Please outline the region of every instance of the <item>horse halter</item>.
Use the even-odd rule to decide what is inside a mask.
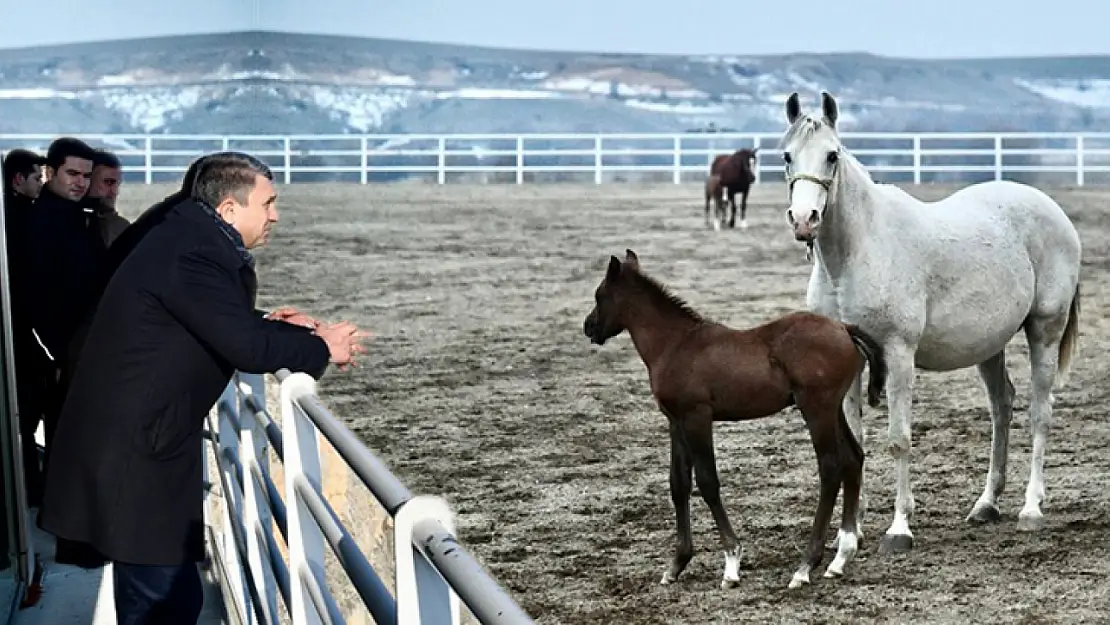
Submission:
[[[822,215],[827,211],[832,184],[839,169],[838,165],[833,167],[833,175],[826,177],[820,177],[810,174],[805,173],[793,174],[787,174],[786,179],[788,186],[788,203],[792,203],[792,194],[795,183],[800,180],[812,182],[822,187],[826,191],[825,202],[825,206]],[[814,245],[813,241],[806,242],[806,258],[807,262],[812,261],[812,257]]]

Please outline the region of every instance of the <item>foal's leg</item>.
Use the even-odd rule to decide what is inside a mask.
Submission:
[[[1047,438],[1052,416],[1051,393],[1058,367],[1058,351],[1067,318],[1066,307],[1059,316],[1030,318],[1025,324],[1031,368],[1031,394],[1029,408],[1029,419],[1032,432],[1032,451],[1030,476],[1026,491],[1024,505],[1019,514],[1017,529],[1027,531],[1035,531],[1044,527],[1044,520],[1040,505],[1044,497],[1044,487],[1043,470]]]
[[[676,545],[672,563],[661,579],[661,584],[668,584],[676,580],[689,563],[694,554],[690,520],[691,467],[689,451],[681,427],[675,419],[670,418],[671,459],[670,476],[671,495],[676,515]]]
[[[810,572],[819,565],[823,557],[828,526],[831,519],[842,480],[841,439],[838,429],[838,418],[841,407],[837,401],[803,401],[799,402],[799,407],[805,419],[817,457],[820,481],[819,498],[813,522],[808,550],[805,558],[787,586],[792,589],[810,583]]]
[[[740,212],[741,220],[740,225],[741,229],[745,229],[749,226],[746,221],[746,205],[747,199],[750,189],[750,188],[744,190],[741,196],[741,203]],[[733,217],[733,221],[735,218],[735,210],[734,208]]]
[[[849,438],[853,438],[860,443],[849,427],[849,431],[840,430],[841,436],[840,450],[842,466],[843,502],[841,527],[838,533],[837,554],[826,570],[824,577],[829,578],[842,576],[846,565],[854,558],[857,552],[860,534],[858,527],[859,511],[864,459],[862,444],[857,452]]]
[[[891,342],[884,346],[888,365],[887,393],[889,414],[888,429],[888,449],[895,462],[896,492],[894,518],[880,544],[880,554],[906,552],[912,550],[913,538],[909,525],[915,505],[910,482],[912,399],[914,379],[914,348],[904,343]]]
[[[865,449],[866,432],[863,420],[863,405],[862,390],[863,368],[862,365],[844,399],[843,406],[848,424],[854,437],[861,449]],[[867,510],[867,500],[866,495],[862,488],[863,474],[863,468],[861,463],[860,472],[859,500],[856,510],[856,521],[854,525],[855,541],[861,543],[863,539],[862,526]],[[841,537],[844,531],[843,525],[831,547],[839,551],[841,547]]]
[[[985,488],[966,520],[970,522],[996,522],[1000,520],[1000,515],[997,505],[997,500],[1005,488],[1007,477],[1008,447],[1010,428],[1012,419],[1015,390],[1007,370],[1004,350],[978,365],[978,372],[986,387],[990,404],[992,432],[990,461]]]
[[[734,189],[730,188],[728,192],[728,205],[730,209],[728,225],[730,229],[735,227],[736,207],[735,198],[736,192]],[[724,217],[722,213],[722,221]]]
[[[740,550],[737,539],[720,498],[719,480],[716,468],[712,429],[712,413],[704,408],[687,420],[685,430],[698,487],[702,498],[710,509],[717,527],[725,557],[725,567],[721,587],[727,589],[739,584],[739,572]]]

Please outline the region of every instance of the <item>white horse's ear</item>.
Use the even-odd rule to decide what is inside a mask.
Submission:
[[[799,96],[797,92],[793,92],[788,97],[785,104],[786,114],[789,123],[792,124],[801,116],[802,112],[799,100]]]
[[[822,91],[821,94],[823,116],[829,125],[835,129],[838,116],[838,105],[834,97],[826,91]]]

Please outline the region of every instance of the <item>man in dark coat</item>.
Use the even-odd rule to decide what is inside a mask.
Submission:
[[[8,281],[12,308],[11,312],[17,395],[21,437],[21,448],[28,504],[33,507],[40,506],[42,494],[42,474],[39,450],[34,438],[34,433],[42,416],[43,371],[39,348],[34,342],[29,319],[26,294],[28,260],[27,239],[27,223],[35,200],[40,194],[43,187],[42,167],[46,165],[46,158],[28,150],[15,149],[6,154],[2,163],[5,229],[8,261]]]
[[[202,464],[204,460],[202,434],[204,419],[236,370],[259,373],[285,368],[321,377],[329,362],[344,366],[361,350],[361,334],[350,323],[306,327],[263,317],[255,310],[256,277],[249,249],[264,243],[277,214],[270,170],[253,158],[206,167],[199,175],[190,200],[177,204],[143,237],[112,276],[98,304],[62,410],[47,471],[40,527],[58,536],[87,543],[113,561],[117,620],[122,625],[195,623],[201,607],[202,591],[196,563],[204,558]]]

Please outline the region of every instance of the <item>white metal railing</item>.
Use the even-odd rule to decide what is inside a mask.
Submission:
[[[149,183],[179,180],[191,160],[204,153],[228,149],[248,151],[268,161],[284,183],[321,181],[378,182],[417,177],[445,184],[456,180],[517,183],[572,180],[600,183],[619,179],[682,182],[701,179],[713,155],[742,147],[760,147],[757,178],[769,181],[782,179],[783,165],[776,148],[780,133],[690,133],[675,134],[383,135],[98,135],[74,133],[92,144],[114,150],[124,163],[125,173]],[[1035,177],[1070,184],[1110,184],[1110,133],[918,133],[844,132],[843,141],[880,182],[969,182],[984,179]],[[43,151],[57,135],[0,135],[0,151],[22,146]]]
[[[345,622],[324,573],[325,548],[330,547],[376,623],[383,625],[460,624],[460,599],[481,623],[532,623],[529,617],[454,537],[454,516],[442,497],[413,494],[333,415],[317,396],[315,379],[305,373],[277,372],[280,389],[280,426],[267,411],[264,376],[237,373],[208,418],[209,439],[218,471],[218,482],[222,496],[220,518],[211,518],[210,500],[205,506],[212,556],[224,579],[226,605],[239,623],[277,625],[283,611],[294,625],[340,624]],[[393,519],[395,597],[361,550],[323,494],[319,438],[326,439]],[[277,486],[270,477],[270,449],[283,465],[284,482]],[[275,524],[289,551],[287,563],[270,528]],[[277,597],[280,593],[286,610],[279,612]]]

